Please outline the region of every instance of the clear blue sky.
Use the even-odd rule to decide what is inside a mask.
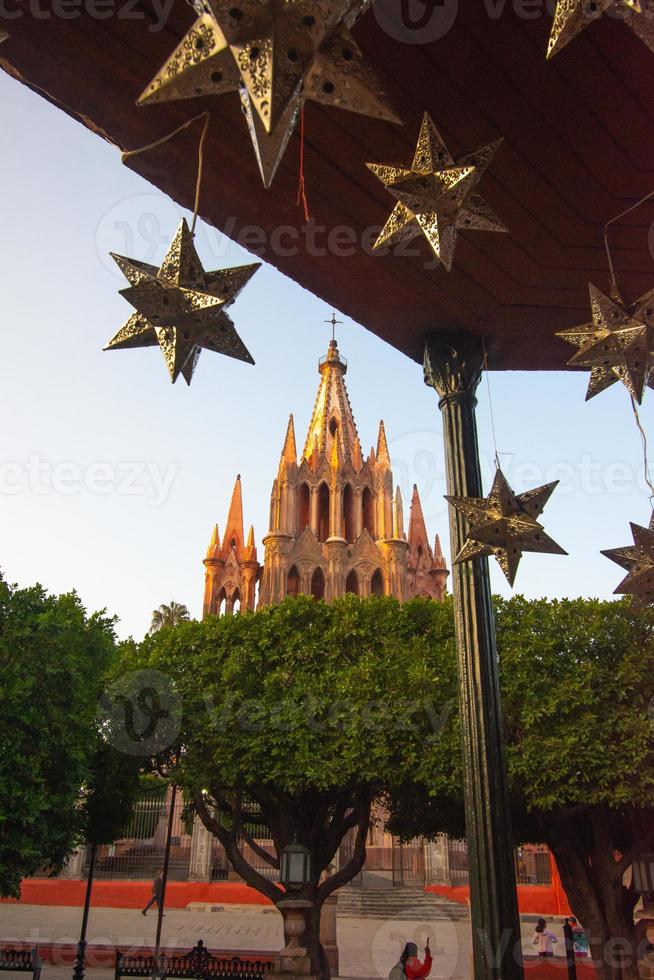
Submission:
[[[235,475],[242,473],[246,523],[254,523],[259,545],[267,527],[269,498],[289,413],[294,412],[299,443],[303,442],[318,384],[317,361],[328,345],[330,308],[270,267],[262,267],[230,312],[256,361],[255,368],[205,351],[190,389],[181,381],[172,386],[158,349],[102,353],[102,348],[128,316],[129,308],[118,292],[125,284],[108,255],[110,250],[157,262],[183,214],[175,204],[121,164],[119,152],[7,76],[0,74],[1,187],[0,210],[0,308],[2,420],[0,427],[0,564],[7,579],[25,585],[38,581],[56,593],[76,588],[89,609],[106,608],[120,617],[119,634],[143,636],[155,606],[172,598],[186,603],[194,616],[201,613],[204,555],[215,521],[223,528]],[[505,472],[517,491],[560,477],[563,482],[543,515],[546,529],[571,557],[525,555],[515,587],[528,596],[610,596],[622,571],[599,554],[599,549],[630,544],[629,521],[648,524],[649,504],[642,485],[642,453],[625,390],[617,385],[585,405],[586,374],[490,374],[496,429]],[[349,362],[348,387],[364,450],[376,441],[378,422],[383,417],[407,512],[412,483],[419,483],[430,534],[440,533],[448,553],[440,422],[435,395],[422,384],[421,369],[355,323],[346,321],[337,338]],[[204,225],[196,238],[206,268],[251,261],[247,253]],[[479,426],[486,481],[492,476],[492,448],[486,383],[480,389]],[[493,588],[506,595],[511,592],[493,562]],[[651,392],[642,411],[643,422],[652,424]]]

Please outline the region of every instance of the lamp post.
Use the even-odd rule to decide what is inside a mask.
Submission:
[[[455,565],[452,572],[459,683],[464,799],[469,861],[474,980],[521,980],[523,975],[513,847],[502,730],[497,651],[487,557]],[[482,375],[484,359],[480,339],[464,334],[446,333],[427,340],[424,355],[425,384],[437,390],[442,417],[448,495],[467,497],[483,497],[475,415],[475,392]],[[465,517],[450,506],[450,538],[453,556],[459,553],[468,535]]]
[[[90,850],[90,857],[85,896],[85,901],[82,921],[80,937],[77,948],[73,972],[73,980],[84,980],[85,972],[85,960],[87,943],[86,939],[92,890],[94,879],[97,851],[97,844],[92,842]]]
[[[307,977],[311,976],[311,958],[309,949],[299,941],[305,935],[307,915],[313,907],[313,902],[297,897],[311,880],[312,865],[311,852],[297,840],[297,835],[291,844],[287,845],[282,852],[280,864],[280,880],[286,891],[288,897],[279,902],[277,906],[283,916],[284,932],[286,945],[280,953],[274,976],[278,978]]]

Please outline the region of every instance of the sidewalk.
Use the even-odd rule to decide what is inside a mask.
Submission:
[[[471,942],[469,921],[453,922],[440,920],[433,922],[343,918],[338,920],[341,977],[358,978],[386,978],[406,941],[415,941],[421,949],[429,938],[434,959],[431,977],[463,980],[469,976]],[[204,912],[173,909],[166,912],[161,943],[168,949],[189,950],[201,938],[209,948],[233,951],[276,951],[283,945],[281,915],[273,907],[225,906],[220,911]],[[75,945],[79,935],[81,912],[80,908],[26,905],[0,904],[0,946],[16,940],[40,945],[51,942]],[[91,908],[87,938],[89,946],[100,945],[124,949],[154,945],[157,915],[151,912],[144,918],[137,909]],[[523,948],[526,953],[533,954],[532,938],[536,917],[528,916],[522,922]],[[62,980],[71,976],[71,968],[63,965],[49,965],[44,969],[43,980]],[[550,928],[560,939],[557,952],[562,952],[562,927],[559,921],[550,921]],[[92,969],[91,980],[104,980],[113,974],[104,969]],[[114,954],[106,950],[98,962],[108,966]]]

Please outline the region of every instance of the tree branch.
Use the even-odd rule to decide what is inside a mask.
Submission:
[[[318,900],[321,905],[331,894],[354,878],[363,868],[366,857],[366,844],[371,818],[371,795],[367,792],[362,792],[357,808],[357,832],[355,840],[354,851],[352,857],[346,866],[327,879],[320,885],[317,895]]]
[[[200,791],[194,790],[192,796],[196,811],[205,827],[220,841],[235,871],[249,884],[276,904],[284,897],[285,892],[265,877],[257,872],[248,864],[239,849],[233,830],[229,831],[225,828],[212,816],[207,807],[205,798]]]
[[[240,836],[250,849],[272,868],[279,869],[280,865],[279,859],[274,857],[257,843],[255,840],[243,827],[240,832]]]

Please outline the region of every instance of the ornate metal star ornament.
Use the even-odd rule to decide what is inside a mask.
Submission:
[[[235,299],[259,267],[259,263],[240,267],[206,272],[199,260],[187,222],[183,220],[161,266],[157,267],[112,253],[114,259],[131,285],[120,292],[136,310],[104,349],[111,350],[160,345],[173,383],[181,373],[189,385],[202,348],[254,364],[253,359],[238,335],[232,322],[225,310]]]
[[[444,143],[431,117],[425,112],[412,167],[367,163],[369,168],[398,202],[375,243],[375,248],[412,239],[423,232],[440,262],[451,271],[457,235],[461,229],[503,232],[509,231],[475,189],[503,140],[499,140],[487,145],[455,162]]]
[[[635,545],[601,551],[603,555],[615,562],[628,572],[615,590],[614,594],[631,595],[633,608],[638,610],[654,603],[654,515],[648,529],[631,522],[630,526]]]
[[[558,0],[548,45],[547,58],[551,57],[557,53],[592,22],[606,12],[624,21],[653,52],[654,50],[654,3],[650,0],[585,0]]]
[[[265,186],[269,187],[306,99],[386,120],[401,122],[389,106],[380,81],[353,38],[350,29],[369,5],[370,0],[206,0],[203,11],[176,49],[138,99],[140,105],[239,91]]]
[[[517,569],[523,552],[549,553],[563,555],[568,554],[545,533],[543,527],[536,519],[542,512],[558,481],[537,488],[518,495],[514,494],[502,472],[498,468],[488,498],[473,498],[450,496],[445,497],[468,521],[470,525],[466,542],[454,560],[455,564],[477,557],[493,555],[497,560],[509,583],[513,585]]]
[[[556,334],[576,347],[579,351],[569,360],[568,365],[591,368],[591,375],[586,396],[588,400],[618,381],[622,382],[636,401],[641,404],[645,386],[654,387],[654,289],[649,291],[629,307],[608,297],[596,287],[589,284],[592,321]]]

